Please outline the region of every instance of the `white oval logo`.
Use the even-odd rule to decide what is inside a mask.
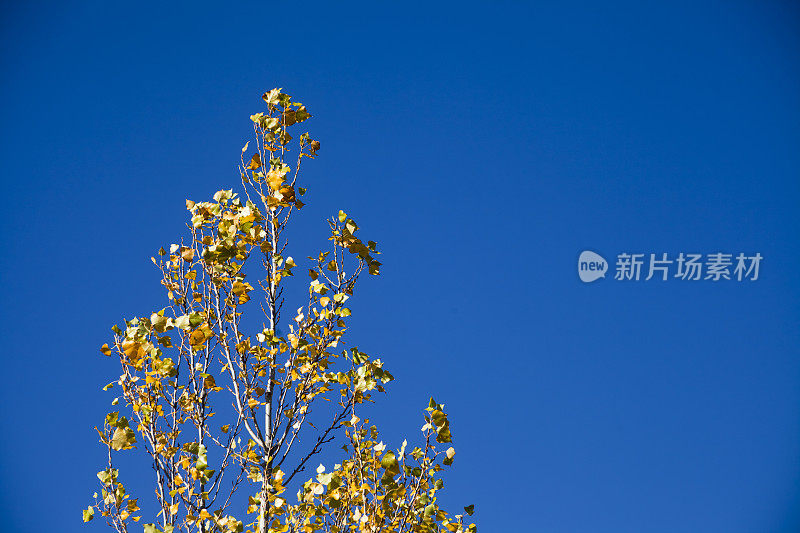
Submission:
[[[578,261],[578,273],[581,281],[588,283],[605,276],[608,268],[608,264],[604,258],[595,252],[589,251],[583,251],[580,255]]]

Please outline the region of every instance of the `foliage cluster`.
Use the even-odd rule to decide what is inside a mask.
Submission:
[[[169,305],[149,315],[126,320],[123,328],[113,326],[114,339],[100,351],[119,360],[122,375],[104,388],[119,393],[113,403],[119,410],[109,413],[97,431],[106,452],[106,466],[97,475],[100,485],[93,504],[83,511],[84,522],[99,514],[119,533],[127,533],[140,520],[146,532],[330,532],[475,532],[475,524],[464,524],[464,514],[450,515],[439,507],[440,473],[454,458],[448,418],[442,405],[430,399],[419,445],[391,449],[380,440],[377,428],[358,416],[359,408],[393,379],[382,362],[353,347],[342,349],[351,311],[348,305],[361,274],[380,274],[377,243],[360,239],[358,224],[343,211],[329,220],[329,248],[309,257],[307,300],[290,317],[287,334],[280,334],[284,285],[300,268],[287,252],[286,229],[307,191],[297,182],[302,161],[316,157],[321,144],[303,132],[295,142],[290,132],[311,117],[305,106],[277,88],[262,95],[267,109],[251,116],[255,135],[254,149],[245,144],[240,161],[242,196],[229,189],[217,192],[209,202],[185,202],[191,217],[185,241],[160,250],[153,260],[160,272]],[[129,494],[114,461],[116,454],[141,446],[152,464],[157,517],[144,525],[138,497]],[[346,457],[329,470],[321,464],[313,477],[302,482],[297,477],[324,448],[338,438]],[[286,495],[291,486],[297,487],[296,499]]]

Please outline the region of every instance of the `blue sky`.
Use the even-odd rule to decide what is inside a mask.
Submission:
[[[0,155],[4,196],[0,265],[4,378],[0,395],[0,507],[8,531],[101,531],[99,524],[81,525],[103,458],[92,427],[101,421],[110,400],[99,388],[117,375],[113,363],[97,353],[114,322],[162,308],[165,300],[149,258],[161,246],[179,240],[186,221],[184,198],[202,200],[237,183],[236,164],[264,90],[281,86],[315,114],[308,128],[322,143],[321,155],[307,167],[308,204],[299,220],[296,257],[316,251],[325,234],[324,218],[344,208],[384,250],[382,276],[364,280],[353,306],[352,342],[383,359],[397,379],[373,416],[392,445],[416,436],[430,394],[448,407],[458,456],[446,479],[445,502],[454,509],[474,502],[479,530],[568,533],[787,532],[800,530],[800,305],[797,266],[800,261],[800,12],[793,2],[555,2],[485,2],[326,5],[158,3],[26,2],[0,10]],[[577,256],[592,249],[613,263],[618,253],[761,253],[764,258],[757,282],[616,281],[610,276],[587,285],[577,278]]]

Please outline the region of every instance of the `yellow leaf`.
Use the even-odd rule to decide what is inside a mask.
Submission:
[[[278,191],[280,195],[282,200],[286,202],[293,202],[295,199],[295,192],[293,187],[289,186],[281,187]]]
[[[283,184],[283,177],[285,173],[283,173],[279,170],[273,169],[267,173],[266,179],[269,186],[272,190],[276,191],[280,189]]]
[[[196,346],[200,345],[205,342],[206,338],[201,330],[196,330],[191,333],[189,341],[192,346]]]
[[[118,428],[114,431],[110,445],[113,450],[122,450],[132,448],[132,445],[135,441],[135,436],[133,432],[130,428]]]
[[[144,355],[144,351],[142,345],[138,342],[131,340],[125,340],[122,344],[123,351],[128,358],[134,363],[141,359]]]

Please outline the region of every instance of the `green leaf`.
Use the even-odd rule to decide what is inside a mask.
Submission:
[[[464,507],[465,512],[469,515],[473,515],[474,511],[474,504]]]
[[[392,469],[396,469],[398,465],[398,462],[394,453],[390,450],[385,453],[381,459],[381,466],[385,469],[389,470]]]
[[[82,511],[83,515],[83,522],[88,522],[92,520],[93,519],[94,511],[93,507],[90,506],[85,510]]]

